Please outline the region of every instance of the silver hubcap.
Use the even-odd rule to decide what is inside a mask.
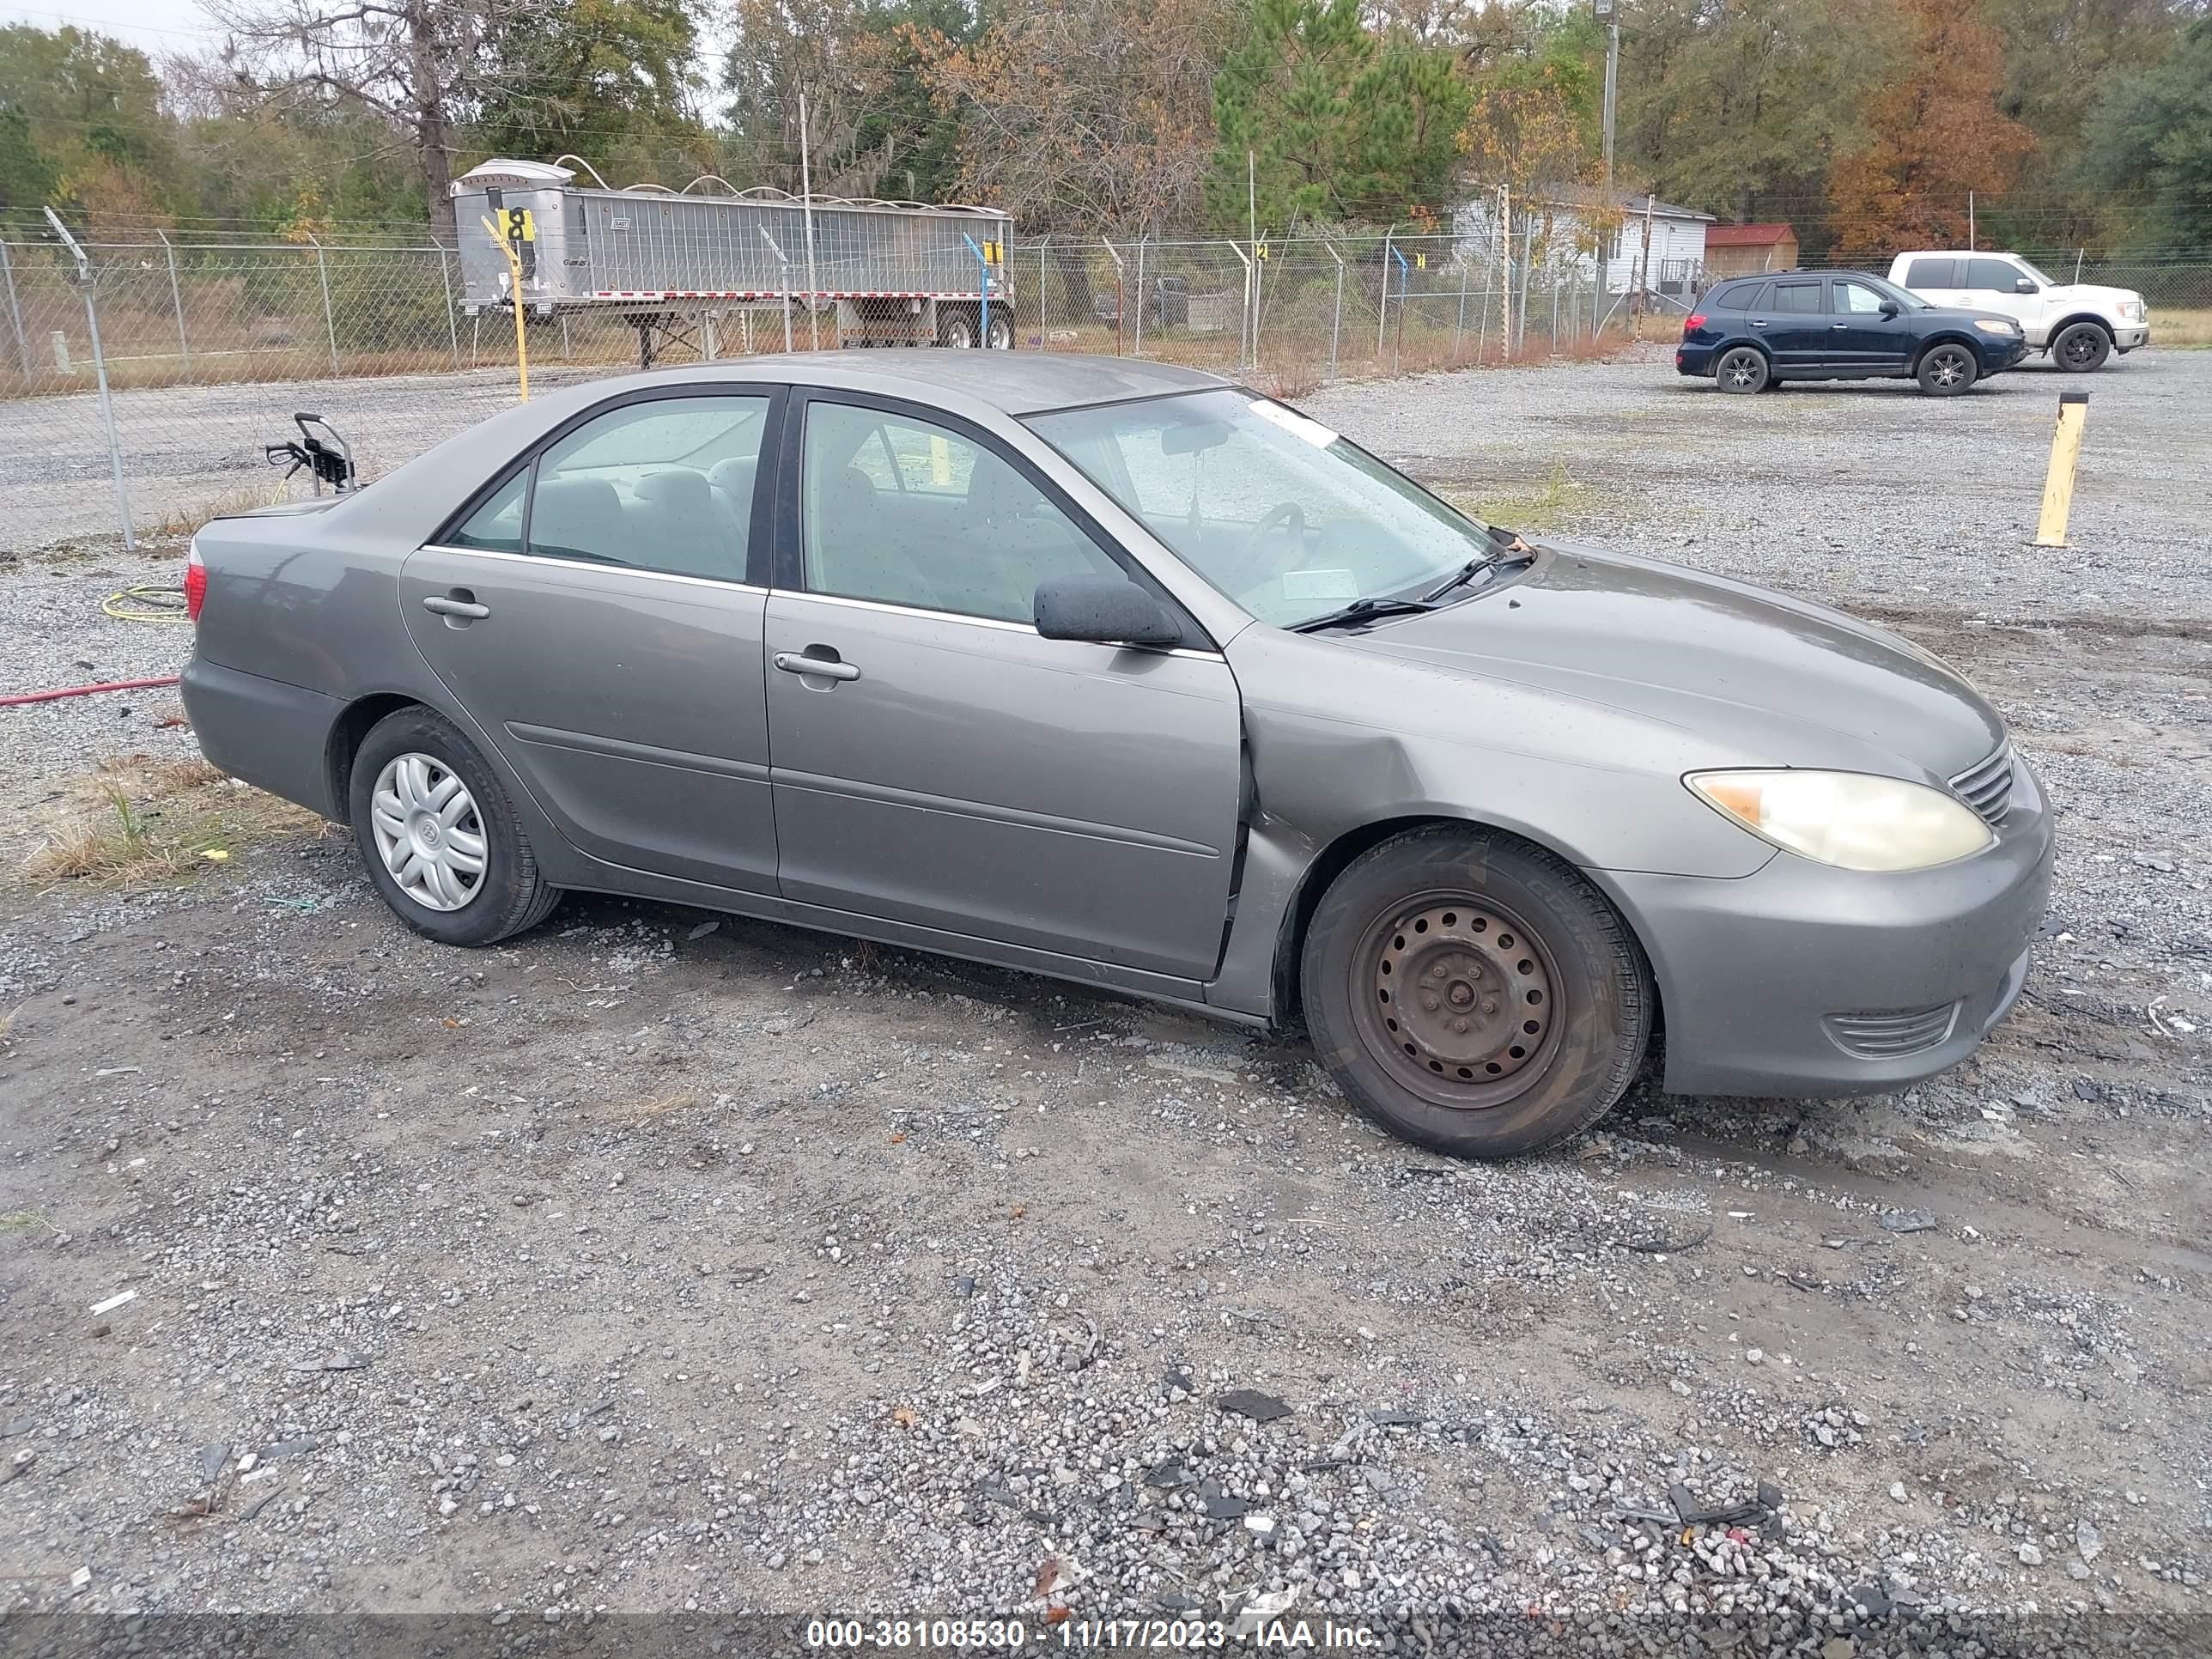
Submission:
[[[487,836],[475,801],[462,781],[435,757],[410,752],[393,759],[380,771],[372,797],[372,827],[379,856],[398,887],[410,900],[432,911],[456,911],[471,902],[481,889],[487,866]]]

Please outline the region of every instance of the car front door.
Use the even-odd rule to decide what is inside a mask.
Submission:
[[[1989,310],[2021,322],[2025,330],[2037,337],[2047,331],[2049,303],[2040,284],[2010,260],[1983,257],[1965,260],[1966,286],[1960,301],[1960,305]]]
[[[1192,623],[1188,649],[1147,650],[1042,638],[1030,622],[1036,584],[1055,575],[1143,574],[1002,440],[933,410],[842,392],[793,393],[777,506],[777,580],[767,608],[768,701],[781,890],[789,900],[1192,981],[1212,977],[1222,947],[1243,798],[1241,708],[1231,671]]]
[[[1837,368],[1850,372],[1879,374],[1902,373],[1910,362],[1912,347],[1911,331],[1899,314],[1884,315],[1882,308],[1887,296],[1867,283],[1845,277],[1829,278],[1831,356]]]
[[[1826,300],[1820,277],[1777,280],[1762,300],[1763,313],[1754,320],[1754,329],[1765,340],[1777,368],[1784,372],[1815,371],[1828,367],[1830,354]]]
[[[410,632],[429,666],[565,836],[585,853],[613,864],[748,891],[776,890],[763,648],[767,569],[750,570],[760,445],[775,427],[781,394],[757,388],[624,398],[571,425],[404,562],[400,599]]]

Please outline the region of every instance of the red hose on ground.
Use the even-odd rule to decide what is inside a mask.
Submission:
[[[179,684],[179,676],[137,679],[91,684],[17,695],[0,696],[0,707],[31,704],[88,695],[137,689],[174,686]]]

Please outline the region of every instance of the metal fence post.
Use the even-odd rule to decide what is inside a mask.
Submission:
[[[1133,356],[1142,358],[1142,335],[1146,307],[1146,241],[1140,234],[1137,258],[1137,295]]]
[[[1468,264],[1462,252],[1458,257],[1460,281],[1457,311],[1455,327],[1453,357],[1456,362],[1463,341],[1465,309],[1468,295]]]
[[[1115,264],[1116,276],[1115,355],[1121,356],[1126,322],[1127,286],[1122,256],[1103,234],[1099,240]]]
[[[1323,241],[1336,265],[1336,281],[1332,325],[1329,374],[1332,379],[1337,375],[1346,274],[1345,261],[1331,242]]]
[[[1244,264],[1244,276],[1242,314],[1240,318],[1240,368],[1256,366],[1256,343],[1252,337],[1255,331],[1256,319],[1254,313],[1255,260],[1241,246],[1231,240],[1227,244]]]
[[[1047,257],[1050,237],[1048,233],[1038,244],[1039,273],[1038,296],[1039,317],[1039,349],[1049,349],[1048,321],[1046,306],[1047,285]]]
[[[100,410],[106,431],[125,548],[129,551],[137,550],[132,516],[104,358],[104,351],[99,330],[95,299],[96,278],[88,258],[51,206],[43,210],[50,225],[67,246],[76,261],[88,315],[89,342],[94,360]]]
[[[1376,360],[1380,360],[1383,346],[1389,307],[1388,303],[1389,280],[1395,230],[1394,226],[1387,229],[1381,270],[1381,288],[1376,351]]]
[[[310,240],[315,249],[333,376],[338,376],[341,373],[325,251],[319,240],[311,236]]]
[[[443,289],[449,329],[449,337],[456,371],[461,368],[461,356],[458,334],[458,317],[453,295],[451,274],[447,260],[447,250],[441,243],[437,247],[439,267]]]
[[[183,371],[189,374],[191,363],[185,313],[182,302],[175,251],[164,231],[157,231],[166,252]]]
[[[0,280],[3,280],[17,348],[17,355],[23,373],[27,376],[32,373],[32,363],[19,301],[6,242],[0,239]]]

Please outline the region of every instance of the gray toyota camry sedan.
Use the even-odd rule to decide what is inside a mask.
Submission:
[[[1664,1026],[1664,1087],[1680,1092],[1831,1096],[1894,1089],[1966,1056],[2015,1000],[2048,889],[2052,832],[2045,801],[1989,703],[1940,659],[1829,608],[1659,562],[1520,536],[1469,519],[1307,416],[1203,373],[1125,360],[909,351],[749,359],[593,383],[502,412],[353,495],[213,521],[196,537],[187,581],[198,626],[184,697],[205,755],[225,771],[349,824],[377,891],[410,927],[451,945],[484,945],[531,928],[572,888],[697,905],[1029,969],[1262,1026],[1300,1022],[1348,1097],[1401,1136],[1449,1152],[1495,1158],[1537,1149],[1589,1125],[1620,1097]]]

